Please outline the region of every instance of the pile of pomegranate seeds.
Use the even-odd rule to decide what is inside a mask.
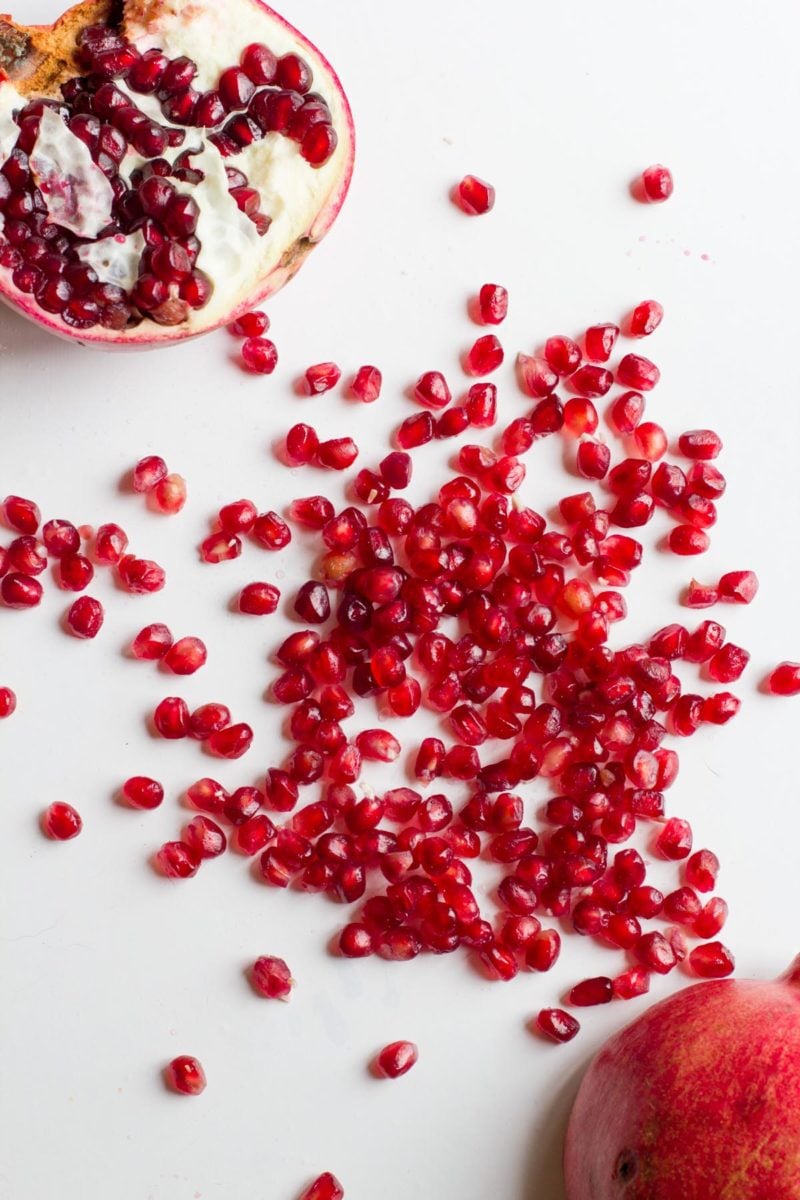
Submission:
[[[78,59],[84,73],[61,84],[62,99],[33,99],[12,115],[20,134],[0,172],[0,265],[12,272],[14,287],[34,297],[39,307],[79,331],[97,326],[122,332],[148,318],[163,325],[179,325],[191,310],[206,307],[213,293],[213,281],[196,265],[202,245],[197,236],[200,207],[192,193],[206,178],[188,131],[200,129],[225,159],[268,136],[281,135],[298,144],[302,158],[314,169],[323,166],[336,150],[337,136],[326,100],[312,90],[313,72],[303,59],[292,52],[278,59],[266,45],[252,44],[243,51],[240,63],[223,70],[214,89],[202,92],[193,87],[198,67],[187,57],[170,58],[155,47],[142,53],[113,28],[95,24],[80,33]],[[84,143],[96,214],[87,213],[83,225],[52,211],[54,189],[45,172],[53,172],[50,144],[71,137]],[[101,281],[90,250],[135,236],[141,238],[137,279],[128,287]],[[226,166],[228,192],[262,237],[269,230],[272,218],[261,210],[261,195],[240,169]],[[242,353],[250,369],[264,371],[270,358],[249,331],[259,323],[242,317],[236,324],[248,338]],[[156,97],[163,119],[154,120],[137,104],[136,95]],[[176,490],[164,487],[165,512],[179,508]],[[129,152],[141,157],[133,170],[127,161]],[[80,208],[80,195],[71,200]]]

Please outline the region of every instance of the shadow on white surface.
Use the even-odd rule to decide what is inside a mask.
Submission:
[[[570,1073],[566,1080],[550,1095],[542,1111],[542,1118],[533,1136],[519,1192],[512,1200],[566,1200],[562,1164],[564,1140],[569,1116],[579,1085],[587,1064],[583,1063],[580,1068]],[[551,1047],[556,1053],[559,1047]]]

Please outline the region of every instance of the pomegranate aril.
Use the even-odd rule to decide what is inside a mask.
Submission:
[[[251,532],[258,513],[256,506],[250,500],[242,499],[223,506],[219,511],[218,517],[222,531],[229,535],[243,534]]]
[[[198,740],[206,740],[213,733],[228,726],[231,721],[231,712],[224,704],[213,702],[201,706],[194,710],[190,717],[188,732],[190,736]]]
[[[560,376],[570,375],[577,369],[580,364],[582,356],[580,348],[575,341],[567,337],[559,335],[547,339],[544,350],[544,356],[547,363],[554,372]]]
[[[663,827],[656,841],[656,847],[658,851],[664,858],[672,860],[680,860],[688,857],[691,851],[693,838],[691,828],[688,822],[679,818],[670,818]]]
[[[731,643],[725,643],[709,660],[707,669],[711,678],[717,682],[726,683],[738,680],[743,673],[750,659],[749,652]]]
[[[17,703],[17,698],[15,692],[9,687],[3,685],[0,689],[0,719],[5,719],[12,715],[16,709]]]
[[[540,971],[547,971],[551,969],[559,957],[561,946],[560,936],[556,930],[550,929],[543,929],[532,938],[527,947],[525,955],[525,962],[529,969]]]
[[[752,570],[727,572],[720,578],[718,588],[720,598],[729,601],[744,604],[751,603],[758,591],[759,583],[757,576]]]
[[[183,842],[194,851],[200,859],[217,857],[224,852],[227,847],[227,839],[223,831],[216,823],[206,816],[196,816],[188,823],[183,832]]]
[[[66,616],[66,621],[71,631],[76,637],[84,639],[92,639],[97,636],[103,624],[105,614],[102,604],[94,598],[84,596],[76,600],[70,608]]]
[[[572,988],[569,994],[569,1003],[582,1007],[610,1003],[613,997],[612,979],[605,977],[594,977],[583,981]]]
[[[277,349],[271,340],[261,337],[248,337],[242,344],[241,353],[244,364],[252,372],[260,374],[273,374],[278,361]]]
[[[597,411],[591,400],[580,396],[571,398],[564,406],[564,427],[575,436],[581,436],[593,434],[597,429],[599,422]]]
[[[336,1177],[327,1171],[314,1181],[301,1196],[299,1200],[343,1200],[345,1194],[342,1186]]]
[[[719,436],[713,430],[693,430],[679,435],[679,448],[681,453],[687,457],[695,460],[706,461],[714,459],[718,456],[722,449],[722,442]]]
[[[317,455],[317,464],[334,470],[344,470],[351,466],[358,456],[359,450],[352,438],[344,437],[336,439],[331,439],[320,443]]]
[[[264,548],[270,550],[280,550],[291,542],[291,531],[286,521],[275,512],[267,512],[258,516],[254,522],[252,530],[252,537]]]
[[[430,409],[438,409],[445,408],[450,402],[452,398],[450,390],[442,373],[431,371],[423,374],[417,381],[414,388],[414,394],[419,403]]]
[[[42,539],[48,554],[54,557],[60,557],[66,554],[76,553],[80,547],[80,535],[77,529],[71,522],[62,520],[51,520],[44,524],[42,531]]]
[[[0,511],[8,527],[22,534],[32,535],[36,533],[41,521],[41,515],[38,507],[33,501],[14,495],[8,495],[0,507]]]
[[[150,560],[140,559],[132,555],[124,555],[120,561],[118,568],[120,581],[129,592],[136,594],[146,594],[159,591],[164,587],[166,578],[164,570],[156,563]]]
[[[229,759],[236,759],[241,757],[250,747],[253,737],[253,730],[247,723],[239,723],[230,725],[211,734],[207,742],[208,747],[212,754]]]
[[[467,373],[474,375],[485,375],[497,369],[502,363],[504,359],[504,352],[501,344],[495,335],[486,335],[477,339],[467,354],[465,362]]]
[[[244,614],[255,615],[269,615],[276,612],[280,598],[280,592],[278,588],[268,583],[262,582],[255,582],[245,586],[239,594],[237,602],[238,611]]]
[[[128,546],[128,538],[126,533],[118,524],[109,523],[100,526],[95,534],[94,555],[97,562],[102,565],[118,565]]]
[[[632,967],[617,977],[612,982],[613,997],[620,999],[632,999],[648,993],[650,986],[649,973],[643,967]]]
[[[717,588],[700,584],[697,580],[692,579],[681,600],[687,607],[698,609],[712,607],[719,602],[720,596]]]
[[[662,305],[654,300],[645,300],[634,308],[629,320],[629,330],[632,337],[642,337],[651,334],[661,323],[664,313]]]
[[[584,336],[584,342],[586,357],[594,362],[607,362],[613,350],[620,332],[619,327],[613,324],[600,324],[588,328]]]
[[[624,387],[638,391],[648,391],[655,387],[660,378],[660,372],[657,366],[648,359],[634,354],[627,354],[619,363],[616,374],[617,381]]]
[[[9,607],[19,609],[31,608],[36,606],[41,602],[43,591],[41,583],[36,578],[13,572],[5,575],[0,582],[0,595],[4,604]]]
[[[47,836],[55,840],[69,840],[77,836],[82,831],[82,820],[78,812],[71,805],[61,802],[53,802],[42,815],[42,829]]]
[[[611,372],[601,367],[594,365],[586,365],[581,367],[569,377],[569,387],[583,397],[594,398],[605,396],[613,385],[613,376]]]
[[[184,637],[173,643],[166,652],[162,660],[164,666],[174,674],[183,675],[193,674],[203,666],[207,659],[207,650],[201,639],[194,637]]]
[[[693,931],[696,936],[703,939],[714,938],[724,926],[728,916],[728,906],[724,899],[717,897],[712,897],[704,906],[694,922]]]
[[[173,1059],[166,1068],[165,1073],[168,1084],[173,1091],[182,1094],[194,1096],[200,1095],[206,1088],[206,1078],[202,1067],[198,1060],[192,1056],[180,1056]]]
[[[272,956],[262,956],[255,961],[251,970],[251,978],[255,989],[266,998],[288,1001],[294,983],[289,967],[283,959]]]
[[[580,1027],[578,1020],[560,1008],[548,1008],[540,1010],[536,1019],[536,1025],[541,1032],[555,1042],[564,1043],[571,1041],[578,1034]]]
[[[623,435],[632,434],[641,421],[645,408],[645,401],[641,394],[635,391],[627,391],[615,399],[610,411],[610,422],[617,432]]]
[[[188,735],[190,715],[185,701],[176,697],[167,697],[159,703],[154,712],[153,719],[156,730],[163,737],[169,739],[178,739]]]
[[[407,1073],[418,1061],[418,1048],[414,1043],[406,1041],[399,1041],[385,1046],[378,1055],[376,1061],[376,1069],[384,1078],[395,1079]]]
[[[382,375],[378,368],[371,366],[362,366],[357,372],[351,384],[352,395],[364,403],[372,403],[379,398],[382,385]]]
[[[741,701],[729,692],[721,692],[707,698],[703,705],[703,720],[713,724],[723,725],[736,716],[741,706]]]
[[[642,174],[641,181],[644,198],[650,202],[662,202],[666,200],[672,195],[674,188],[673,178],[670,169],[658,164],[646,168]]]
[[[487,283],[482,286],[479,293],[478,303],[480,318],[483,323],[495,325],[502,323],[507,315],[508,307],[508,291],[500,285]]]
[[[735,967],[735,961],[731,952],[721,943],[712,941],[696,947],[691,951],[688,958],[689,966],[698,977],[709,979],[723,978],[732,974]]]
[[[773,669],[767,680],[767,687],[772,694],[782,696],[792,696],[800,694],[800,664],[789,662],[783,662]]]
[[[133,486],[135,491],[140,493],[149,492],[162,480],[167,476],[168,470],[166,462],[159,456],[150,455],[140,460],[133,469]]]
[[[577,455],[577,469],[584,478],[599,480],[606,476],[610,463],[610,450],[606,445],[590,440],[586,440],[579,445]]]
[[[309,367],[305,373],[306,387],[309,395],[321,394],[336,386],[341,376],[341,371],[337,364],[330,362],[324,362]]]
[[[668,539],[669,549],[674,553],[681,556],[693,556],[706,552],[710,545],[710,540],[706,532],[691,525],[677,525],[670,532]]]
[[[131,807],[144,810],[150,810],[159,807],[163,801],[164,795],[164,790],[161,784],[151,778],[143,776],[134,776],[125,781],[121,790],[122,796]]]
[[[162,624],[152,624],[143,628],[136,636],[131,645],[131,653],[136,658],[144,660],[157,660],[162,659],[173,643],[173,637],[168,627]]]
[[[469,215],[482,215],[494,208],[495,198],[495,189],[488,183],[473,175],[467,175],[460,181],[455,190],[455,198],[462,211]]]
[[[179,474],[169,474],[155,485],[151,492],[153,508],[166,515],[173,515],[181,511],[185,504],[187,493],[185,480]]]

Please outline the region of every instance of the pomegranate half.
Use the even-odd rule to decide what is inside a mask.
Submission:
[[[313,44],[259,0],[83,0],[51,26],[23,27],[0,15],[0,298],[47,330],[87,345],[142,348],[174,343],[231,321],[284,285],[331,226],[344,200],[353,168],[354,136],[350,108],[337,76]]]
[[[579,1090],[570,1119],[565,1150],[565,1175],[568,1200],[796,1200],[800,1195],[800,956],[785,975],[774,981],[720,979],[689,987],[655,1005],[605,1045],[591,1065]]]

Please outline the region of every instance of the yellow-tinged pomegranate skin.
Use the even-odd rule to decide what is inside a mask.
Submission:
[[[786,974],[774,981],[717,980],[692,986],[659,1003],[608,1042],[593,1061],[579,1089],[568,1127],[564,1160],[567,1200],[798,1200],[800,1196],[800,956]]]

